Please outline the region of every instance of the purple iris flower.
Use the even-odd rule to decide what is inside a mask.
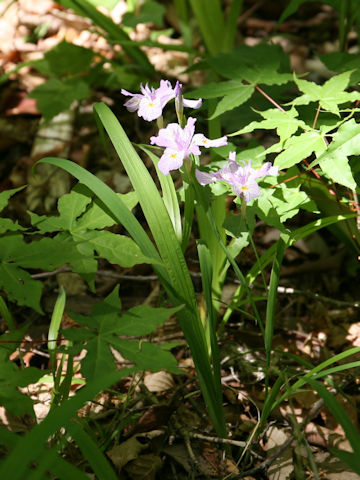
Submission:
[[[175,92],[168,80],[161,80],[159,88],[155,89],[151,87],[151,89],[146,83],[145,88],[142,84],[140,87],[142,94],[133,94],[123,89],[121,90],[121,94],[132,97],[123,105],[131,112],[138,111],[138,116],[144,118],[144,120],[151,121],[157,119],[162,115],[162,111],[165,106],[171,99],[175,97]]]
[[[147,121],[151,121],[157,119],[162,115],[162,111],[166,104],[172,99],[181,96],[181,101],[183,106],[191,108],[198,108],[201,106],[202,100],[187,100],[183,99],[181,91],[182,86],[178,81],[173,89],[170,82],[166,80],[161,80],[159,88],[155,89],[152,87],[140,85],[141,94],[133,94],[124,89],[120,90],[123,95],[132,97],[123,105],[131,112],[138,111],[138,116],[143,118]]]
[[[202,134],[195,134],[195,118],[189,117],[184,128],[181,128],[179,124],[175,123],[171,123],[165,128],[159,130],[159,134],[150,138],[150,143],[166,148],[158,164],[160,171],[166,176],[171,170],[175,170],[179,168],[183,165],[184,159],[188,158],[190,154],[200,155],[200,146],[205,148],[222,146],[227,144],[227,137],[222,137],[217,139],[211,140],[207,138]]]
[[[228,164],[221,168],[218,172],[212,173],[208,173],[196,170],[195,174],[198,181],[202,186],[217,181],[223,181],[229,184],[235,193],[248,202],[253,198],[258,198],[260,195],[260,189],[256,179],[266,176],[276,176],[278,173],[278,167],[274,167],[270,162],[267,162],[257,169],[251,168],[251,160],[247,165],[244,161],[241,167],[236,161],[236,152],[230,152]]]

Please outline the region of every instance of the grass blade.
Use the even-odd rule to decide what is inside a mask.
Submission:
[[[50,367],[53,373],[54,381],[55,383],[56,361],[56,340],[57,340],[61,322],[64,311],[66,300],[66,295],[65,291],[63,287],[61,287],[59,294],[54,307],[49,328],[48,335],[48,350],[50,358]]]
[[[274,330],[275,316],[277,292],[278,284],[279,284],[280,270],[284,253],[287,244],[281,236],[277,243],[276,253],[271,274],[267,302],[266,314],[265,335],[264,339],[266,355],[266,369],[270,370],[271,358],[272,342]],[[268,373],[266,376],[266,395],[268,390]]]
[[[96,379],[77,393],[76,395],[64,403],[56,409],[52,410],[42,422],[34,427],[28,434],[19,439],[12,451],[0,466],[0,478],[15,480],[23,480],[27,471],[29,463],[37,459],[48,451],[46,445],[47,439],[63,426],[66,427],[71,418],[83,405],[87,401],[95,397],[100,391],[109,387],[134,372],[134,369],[123,369],[123,370],[108,374]],[[18,461],[21,457],[21,462]]]
[[[97,445],[85,431],[83,425],[72,422],[68,425],[68,430],[81,450],[84,456],[91,466],[96,476],[99,480],[117,480],[118,477],[111,466],[108,459],[104,455]]]

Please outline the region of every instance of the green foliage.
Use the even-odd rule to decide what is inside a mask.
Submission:
[[[64,242],[67,246],[67,251],[62,254],[63,263],[70,263],[75,271],[85,276],[86,279],[92,283],[96,268],[96,262],[94,256],[96,254],[114,264],[129,267],[139,263],[146,263],[151,260],[143,255],[139,247],[129,237],[102,230],[103,228],[112,226],[115,222],[114,218],[103,209],[97,201],[92,201],[90,191],[79,184],[71,193],[60,198],[58,203],[59,215],[55,217],[45,216],[39,216],[30,212],[32,223],[41,233],[54,232],[61,232],[51,239],[52,248],[57,245],[59,249]],[[134,193],[124,195],[119,194],[119,198],[123,199],[126,206],[130,209],[138,203]],[[44,262],[49,261],[45,255]]]
[[[338,131],[333,135],[333,139],[329,147],[310,165],[313,166],[319,164],[324,174],[333,181],[348,188],[355,190],[356,185],[351,168],[349,157],[358,154],[358,148],[360,137],[360,125],[356,123],[354,119],[352,119],[340,125]]]
[[[58,114],[70,108],[74,101],[78,100],[79,101],[88,97],[90,93],[89,87],[82,79],[76,78],[72,78],[61,80],[55,78],[51,78],[45,83],[35,88],[28,96],[37,100],[37,107],[47,121],[49,120]]]
[[[0,352],[0,404],[13,414],[19,416],[27,413],[34,416],[33,403],[29,396],[22,394],[19,390],[20,387],[25,387],[30,384],[37,382],[44,372],[34,367],[29,367],[20,369],[9,357],[17,348],[17,342],[21,341],[27,327],[1,335]]]
[[[309,81],[298,79],[294,77],[295,82],[300,90],[304,94],[291,101],[292,105],[305,105],[311,102],[318,102],[323,109],[340,116],[338,106],[350,102],[360,99],[360,93],[356,91],[350,92],[345,92],[345,90],[349,85],[350,77],[353,71],[347,71],[333,77],[332,77],[321,86]]]
[[[163,17],[166,12],[166,8],[162,5],[155,1],[148,0],[140,5],[139,11],[129,12],[125,13],[122,19],[123,25],[134,28],[138,23],[151,23],[161,27],[163,24]]]
[[[167,351],[149,342],[124,339],[118,336],[144,336],[154,331],[171,315],[179,311],[179,307],[170,309],[158,308],[153,308],[146,306],[138,306],[129,310],[121,316],[121,302],[118,295],[118,287],[105,299],[94,306],[89,317],[76,314],[72,314],[73,319],[87,328],[70,328],[63,331],[64,335],[76,345],[80,342],[80,346],[84,341],[87,354],[82,363],[81,370],[88,382],[105,372],[116,371],[116,364],[110,346],[120,351],[125,358],[134,363],[138,370],[144,369],[155,371],[165,369],[178,373],[175,358]]]

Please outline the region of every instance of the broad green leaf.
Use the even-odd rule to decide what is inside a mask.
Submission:
[[[214,112],[210,118],[212,119],[223,113],[236,107],[246,102],[253,92],[255,88],[251,85],[245,84],[238,80],[224,81],[226,82],[210,83],[205,85],[191,92],[191,97],[209,99],[213,98],[224,97],[218,104]]]
[[[140,305],[132,308],[122,315],[121,318],[116,327],[116,332],[118,335],[135,336],[139,336],[146,335],[154,331],[166,321],[169,317],[177,312],[181,307],[171,308],[173,309],[165,308],[155,308],[144,305]]]
[[[12,242],[7,242],[6,238],[0,238],[0,248],[4,247],[3,253],[0,253],[0,259],[3,255],[4,260],[16,264],[25,268],[37,268],[49,271],[53,270],[59,266],[66,263],[70,263],[78,258],[79,253],[74,242],[70,237],[58,236],[51,238],[43,238],[38,241],[34,241],[30,243],[25,243],[21,236],[12,236]]]
[[[254,47],[250,47],[242,45],[238,47],[228,54],[222,54],[208,59],[207,61],[212,68],[219,74],[227,78],[235,80],[245,80],[253,85],[259,84],[272,85],[278,85],[286,83],[293,80],[293,76],[289,73],[281,73],[278,71],[287,60],[286,56],[279,46],[271,45],[261,44]],[[286,67],[289,72],[288,66]]]
[[[360,99],[360,93],[355,91],[350,93],[345,91],[349,84],[350,77],[352,72],[348,71],[331,78],[321,86],[309,81],[300,79],[294,78],[295,82],[304,95],[298,97],[290,103],[293,105],[306,105],[312,102],[319,102],[321,107],[326,110],[339,116],[339,110],[338,106],[347,102],[351,102]]]
[[[307,3],[314,2],[317,0],[290,0],[289,4],[287,6],[284,10],[278,22],[281,23],[287,19],[288,17],[297,12],[297,11],[302,4]],[[341,2],[345,1],[343,0],[319,0],[322,2],[332,6],[338,10],[340,10],[340,8]]]
[[[41,282],[32,279],[29,273],[21,269],[14,263],[9,263],[2,261],[0,264],[0,287],[6,294],[9,299],[21,305],[29,306],[39,313],[43,313],[40,304],[40,300],[43,286]]]
[[[250,87],[239,80],[228,80],[230,81],[215,82],[211,82],[204,85],[192,91],[188,96],[192,98],[199,98],[208,99],[221,97],[233,94],[238,92],[239,88],[246,86]]]
[[[255,88],[251,85],[240,85],[237,90],[225,96],[219,102],[216,107],[214,112],[210,117],[210,121],[223,113],[239,106],[246,102],[251,96]]]
[[[2,211],[8,203],[10,197],[19,191],[23,190],[26,187],[22,186],[20,187],[8,190],[2,191],[0,194],[0,211]]]
[[[126,267],[130,267],[136,264],[143,263],[151,263],[153,260],[143,255],[140,249],[137,245],[131,238],[104,230],[105,231],[91,231],[85,232],[80,235],[76,235],[75,240],[81,242],[85,242],[93,247],[97,252],[100,257],[107,259],[110,263]]]
[[[352,71],[350,79],[350,85],[356,85],[360,81],[359,58],[359,54],[352,54],[345,52],[334,52],[326,54],[318,54],[318,56],[328,69],[334,72],[340,73],[348,71]]]
[[[277,185],[276,189],[266,188],[262,188],[261,195],[255,203],[260,211],[256,211],[260,218],[270,225],[274,226],[282,231],[285,227],[284,222],[288,219],[294,216],[310,202],[308,195],[304,192],[300,190],[300,185],[296,187],[292,187],[284,183],[281,183]]]
[[[41,233],[45,233],[66,230],[74,234],[82,232],[85,230],[101,229],[115,225],[116,221],[105,208],[101,205],[97,199],[92,200],[92,194],[87,188],[79,183],[70,193],[65,195],[59,199],[58,206],[59,216],[40,216],[32,212],[28,212],[31,218],[32,225],[36,227]],[[135,192],[130,192],[126,194],[116,194],[130,210],[134,208],[138,201],[137,196]]]
[[[319,156],[326,148],[323,137],[317,131],[308,131],[296,136],[291,137],[284,145],[284,151],[277,156],[273,164],[277,166],[281,169],[288,168],[296,164],[310,156],[314,152]]]
[[[75,233],[84,230],[101,229],[112,226],[117,223],[115,219],[105,210],[103,206],[99,204],[99,201],[95,199],[86,211],[81,217],[77,219],[76,223],[71,230]],[[137,196],[135,192],[130,192],[126,194],[117,194],[118,197],[122,199],[123,203],[131,210],[135,207],[138,202]]]
[[[71,78],[63,80],[56,78],[51,78],[47,81],[34,89],[28,96],[37,100],[37,107],[43,115],[46,120],[49,120],[58,114],[70,108],[70,107],[75,100],[79,101],[89,97],[90,93],[89,87],[85,81],[80,78]]]
[[[151,23],[161,27],[163,24],[163,18],[166,11],[166,6],[162,5],[157,2],[151,0],[147,0],[142,4],[140,4],[140,8],[139,12],[128,12],[123,15],[122,20],[122,24],[129,27],[135,27],[139,23]]]
[[[319,164],[323,172],[333,181],[352,189],[356,189],[356,184],[349,163],[349,156],[359,154],[360,130],[360,125],[356,123],[354,119],[351,119],[340,126],[338,130],[334,135],[333,140],[329,146],[311,165],[312,166]]]
[[[92,200],[91,196],[92,196],[91,192],[84,186],[79,183],[70,193],[61,197],[58,201],[58,209],[61,221],[62,227],[58,230],[71,230],[74,223],[77,217],[83,213],[86,208]]]
[[[163,350],[158,346],[152,343],[144,342],[140,342],[121,339],[114,336],[108,339],[114,347],[120,351],[123,356],[135,364],[139,369],[143,370],[158,371],[164,369],[168,370],[170,372],[179,373],[179,369],[177,367],[177,363],[175,357],[170,352]]]
[[[0,234],[2,234],[9,231],[13,231],[13,232],[21,230],[27,230],[16,222],[18,221],[13,222],[13,221],[7,218],[1,218],[0,221]]]
[[[43,74],[56,77],[79,74],[89,69],[95,53],[90,49],[85,48],[65,41],[62,41],[50,50],[45,53],[44,58],[34,63],[33,66]]]
[[[304,122],[298,119],[298,112],[293,108],[285,112],[283,112],[278,109],[271,109],[264,111],[258,112],[265,120],[252,122],[242,129],[229,135],[230,136],[239,135],[245,133],[251,132],[256,129],[275,129],[280,139],[280,143],[282,143],[294,134],[300,128],[307,130],[308,128]]]
[[[84,342],[88,353],[82,362],[82,372],[88,380],[104,371],[108,371],[116,368],[115,362],[109,346],[111,345],[120,350],[123,355],[142,369],[156,370],[168,367],[174,371],[176,364],[176,360],[169,352],[165,352],[155,345],[148,347],[146,342],[137,342],[118,339],[117,335],[146,335],[155,330],[171,315],[179,311],[179,307],[168,309],[143,306],[134,307],[123,315],[121,315],[121,302],[119,298],[118,287],[105,298],[105,300],[96,304],[88,317],[82,315],[72,314],[75,321],[89,328],[84,329],[69,329],[64,331],[64,335],[73,341]],[[152,352],[153,358],[149,358],[149,351]],[[134,355],[138,356],[134,360]]]

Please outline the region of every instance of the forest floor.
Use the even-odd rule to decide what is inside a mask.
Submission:
[[[160,478],[236,478],[282,480],[294,477],[294,471],[302,470],[305,478],[312,478],[312,460],[317,465],[318,477],[333,480],[352,480],[360,477],[346,468],[327,451],[330,446],[351,450],[342,429],[314,393],[307,391],[294,395],[291,402],[285,403],[272,415],[269,427],[256,445],[250,444],[239,464],[232,460],[223,461],[223,445],[214,433],[204,413],[205,408],[193,375],[194,369],[185,340],[175,320],[171,319],[158,331],[152,341],[178,341],[176,355],[179,365],[187,374],[182,377],[163,372],[154,374],[147,372],[135,379],[128,379],[118,386],[118,394],[104,393],[83,411],[95,428],[106,430],[116,418],[120,392],[123,397],[131,389],[127,407],[134,418],[106,452],[121,472],[119,478],[141,479]],[[280,278],[278,297],[271,381],[275,381],[281,371],[289,370],[289,379],[302,369],[295,357],[316,364],[352,346],[360,346],[360,278],[356,255],[339,242],[329,231],[323,230],[297,243],[286,251]],[[45,79],[30,67],[24,67],[0,88],[0,191],[28,184],[30,189],[14,198],[9,213],[23,224],[29,223],[27,211],[55,214],[58,193],[70,189],[71,179],[60,175],[51,182],[33,177],[32,166],[41,156],[58,155],[73,160],[94,173],[118,192],[125,193],[132,188],[116,156],[107,158],[98,135],[91,106],[94,101],[105,101],[115,112],[133,141],[146,144],[153,131],[140,119],[131,117],[123,106],[124,96],[105,89],[93,92],[93,97],[76,109],[74,117],[68,119],[68,140],[53,137],[45,151],[37,148],[37,137],[42,135],[41,118],[34,99],[26,95]],[[96,294],[90,291],[84,281],[65,266],[54,272],[33,272],[33,277],[44,280],[43,308],[45,316],[13,304],[13,312],[18,324],[30,319],[32,324],[21,347],[25,364],[47,369],[46,338],[50,317],[60,284],[67,290],[67,311],[88,314],[95,303],[106,295],[118,284],[124,310],[139,304],[158,305],[162,295],[157,279],[148,265],[140,265],[130,269],[122,269],[101,261],[96,279]],[[264,376],[260,368],[266,364],[262,336],[254,322],[240,311],[231,316],[220,338],[224,407],[233,457],[237,460],[257,424],[264,397]],[[104,39],[92,31],[87,20],[57,6],[50,0],[0,2],[0,73],[8,73],[22,62],[41,58],[45,52],[63,40],[109,55],[111,49]],[[280,36],[273,37],[289,54],[296,73],[310,72],[321,79],[324,72],[311,54],[315,42],[319,52],[336,50],[336,18],[332,10],[325,7],[305,10],[303,15],[283,23]],[[279,13],[273,2],[245,2],[246,8],[239,28],[246,45],[254,45],[265,36],[273,34]],[[186,54],[147,48],[149,58],[162,75],[172,81],[179,76],[186,85],[190,75],[183,72],[186,62]],[[336,380],[343,385],[343,395],[336,395],[354,424],[358,426],[359,384],[356,378],[338,375]],[[279,237],[276,229],[259,223],[254,239],[258,254],[262,254]],[[31,392],[38,421],[47,415],[50,391],[43,385],[34,385]],[[28,418],[15,418],[0,408],[0,421],[13,431],[25,432],[32,426]],[[197,293],[202,290],[193,237],[186,255]],[[230,272],[227,277],[222,300],[225,306],[238,285]],[[257,259],[250,246],[240,258],[241,267],[246,272]],[[148,39],[152,24],[140,24],[133,34],[136,39]],[[119,2],[112,15],[118,22],[125,9],[125,2]],[[304,225],[309,219],[303,215],[294,219],[294,226]],[[42,38],[36,32],[46,22],[50,26]],[[74,324],[70,316],[64,316],[63,327]],[[254,291],[262,295],[263,284],[254,284]],[[265,270],[264,274],[267,284],[270,272]],[[171,11],[166,22],[172,26]],[[304,448],[304,436],[311,453]],[[44,339],[44,345],[32,342]]]

